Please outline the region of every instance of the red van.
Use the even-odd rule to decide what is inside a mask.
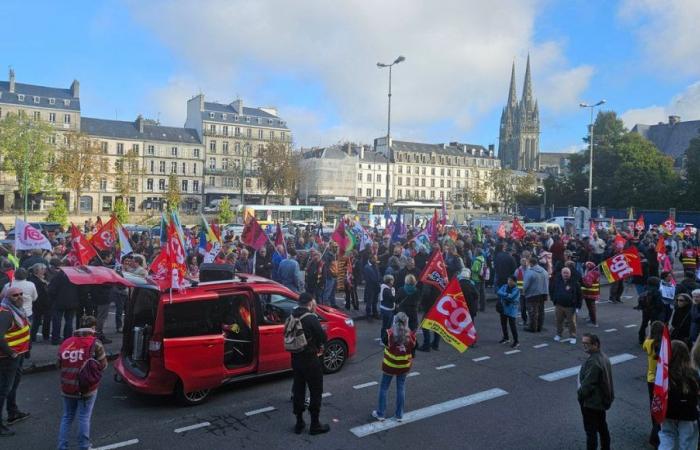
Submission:
[[[283,344],[284,321],[296,306],[298,295],[280,284],[255,275],[237,274],[233,279],[201,282],[183,291],[170,293],[142,278],[125,273],[120,283],[131,288],[125,307],[124,334],[120,357],[115,361],[116,379],[124,382],[137,391],[149,394],[164,395],[175,394],[182,403],[189,405],[203,403],[213,389],[225,384],[254,377],[291,370],[291,359]],[[319,305],[317,314],[328,337],[322,364],[326,373],[336,373],[356,351],[356,332],[353,320],[337,310]],[[115,278],[101,273],[110,269],[90,267],[86,270],[101,269],[99,273],[90,273],[90,283],[81,282],[80,268],[63,268],[74,284],[116,283]]]

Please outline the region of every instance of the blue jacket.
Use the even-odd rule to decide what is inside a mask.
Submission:
[[[280,262],[277,273],[279,280],[278,282],[293,291],[298,293],[300,290],[299,284],[300,276],[300,268],[298,262],[294,259],[289,258]]]
[[[526,298],[541,295],[547,295],[549,292],[549,276],[545,269],[538,265],[528,268],[525,272],[523,279],[523,290]]]
[[[380,277],[379,272],[377,266],[367,263],[363,269],[363,276],[365,281],[364,300],[366,303],[371,304],[377,301],[379,293],[380,287]]]
[[[503,315],[514,318],[518,317],[520,301],[520,292],[516,285],[511,289],[506,283],[498,290],[497,294],[503,307]]]

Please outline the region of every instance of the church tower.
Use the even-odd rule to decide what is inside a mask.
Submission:
[[[530,171],[539,171],[539,115],[538,104],[533,95],[530,64],[530,59],[528,55],[525,77],[522,96],[519,102],[517,100],[515,84],[515,68],[513,63],[507,106],[502,110],[499,135],[499,157],[502,162],[502,166],[513,170]]]

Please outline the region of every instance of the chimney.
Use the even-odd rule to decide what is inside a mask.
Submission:
[[[231,105],[239,115],[242,114],[243,105],[243,101],[240,99],[238,99],[233,102],[232,103]]]
[[[11,67],[9,70],[9,91],[10,93],[14,93],[15,91],[15,73],[13,69]]]
[[[668,124],[673,126],[674,125],[675,125],[681,121],[681,117],[677,115],[669,115],[668,118]]]
[[[458,142],[454,141],[455,142],[450,142],[449,145],[451,147],[458,147],[459,143],[458,145]]]
[[[136,122],[136,126],[140,134],[144,132],[144,120],[142,116],[142,115],[139,114],[137,117]]]
[[[71,85],[70,87],[71,93],[73,98],[79,98],[79,82],[78,80],[74,80]]]
[[[360,160],[364,159],[365,147],[364,143],[359,146],[359,158]]]

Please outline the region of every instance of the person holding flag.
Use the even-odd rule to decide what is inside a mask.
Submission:
[[[647,353],[648,364],[647,369],[647,377],[646,375],[648,389],[650,408],[652,403],[654,394],[654,389],[657,367],[664,330],[664,323],[661,321],[655,321],[651,324],[649,334],[644,341],[641,348]],[[649,438],[649,444],[655,447],[659,447],[659,424],[655,422],[651,415],[652,427]]]

